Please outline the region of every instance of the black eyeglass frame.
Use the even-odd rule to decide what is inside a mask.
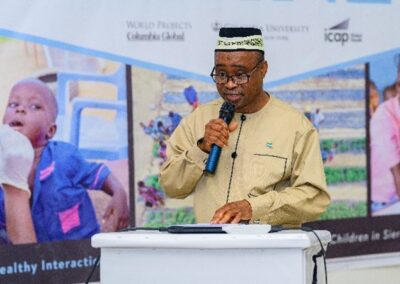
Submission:
[[[232,75],[228,76],[228,75],[223,76],[219,76],[219,75],[213,73],[215,70],[215,65],[213,68],[210,74],[211,77],[216,84],[227,84],[231,79],[234,84],[239,85],[245,84],[249,82],[251,75],[253,74],[260,64],[261,63],[265,61],[264,58],[263,58],[258,61],[253,69],[247,73],[242,74],[238,75]],[[247,78],[246,82],[237,83],[237,79],[243,79],[244,77],[245,75]],[[217,82],[217,79],[216,81],[215,77],[226,78],[224,81],[225,82]],[[243,78],[238,78],[238,77],[242,77]]]

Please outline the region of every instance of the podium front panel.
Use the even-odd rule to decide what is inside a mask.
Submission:
[[[115,283],[256,283],[282,283],[289,284],[312,283],[312,270],[314,266],[310,258],[320,250],[319,243],[313,234],[295,231],[260,235],[230,235],[226,234],[184,235],[176,235],[165,233],[105,233],[96,235],[92,239],[92,245],[101,248],[100,277],[102,284]],[[328,231],[318,231],[322,242],[326,244],[331,239]],[[319,283],[324,283],[322,260],[319,265]]]

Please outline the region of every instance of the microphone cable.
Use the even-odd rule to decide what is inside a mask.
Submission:
[[[313,276],[313,280],[312,284],[317,284],[317,258],[322,257],[324,266],[325,278],[325,284],[328,284],[327,270],[326,259],[326,251],[323,245],[321,240],[318,235],[312,228],[304,226],[300,227],[300,228],[302,231],[309,232],[313,233],[317,239],[320,245],[320,250],[317,254],[313,255],[312,259],[314,263]],[[329,243],[329,241],[327,244],[328,247]]]
[[[276,226],[276,230],[272,231],[273,232],[277,232],[287,230],[300,230],[306,232],[310,232],[314,234],[318,241],[320,246],[320,251],[315,254],[312,256],[312,260],[314,264],[313,273],[312,284],[316,284],[318,283],[317,278],[317,258],[318,258],[322,257],[324,266],[325,278],[325,284],[328,284],[327,270],[326,259],[326,251],[319,236],[318,235],[312,228],[304,226],[291,228],[290,227]],[[327,246],[330,245],[328,241]]]
[[[92,275],[94,274],[95,270],[99,263],[100,259],[101,254],[100,256],[99,254],[99,256],[96,260],[90,272],[90,273],[85,282],[85,284],[88,284],[91,279]]]

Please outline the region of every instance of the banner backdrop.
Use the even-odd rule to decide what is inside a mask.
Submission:
[[[397,219],[400,212],[400,169],[400,111],[398,97],[400,86],[399,2],[387,0],[271,0],[265,1],[251,0],[135,1],[121,0],[116,2],[104,1],[4,1],[0,5],[0,37],[1,78],[0,114],[4,115],[11,87],[22,78],[34,77],[46,82],[55,92],[59,107],[57,139],[76,145],[86,160],[107,165],[128,193],[132,225],[159,226],[195,222],[191,197],[184,200],[169,199],[164,194],[158,180],[160,166],[165,159],[166,141],[182,119],[199,105],[220,97],[209,75],[213,65],[215,44],[219,28],[225,26],[253,26],[261,29],[264,37],[269,70],[265,80],[265,89],[275,96],[289,103],[307,116],[319,131],[326,176],[332,203],[320,220],[309,225],[331,231],[333,240],[327,254],[330,258],[400,251],[400,225]],[[0,259],[0,279],[6,281],[52,279],[56,282],[84,282],[99,253],[90,247],[89,239],[45,242],[34,245],[0,245],[0,254],[7,256]],[[102,220],[110,198],[102,192],[89,191],[101,231],[114,231],[114,219]],[[98,280],[98,270],[92,279]]]

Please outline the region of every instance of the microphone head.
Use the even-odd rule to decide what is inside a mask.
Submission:
[[[223,119],[228,125],[232,120],[235,112],[235,105],[229,102],[224,102],[221,107],[220,111],[219,112],[219,118]]]

